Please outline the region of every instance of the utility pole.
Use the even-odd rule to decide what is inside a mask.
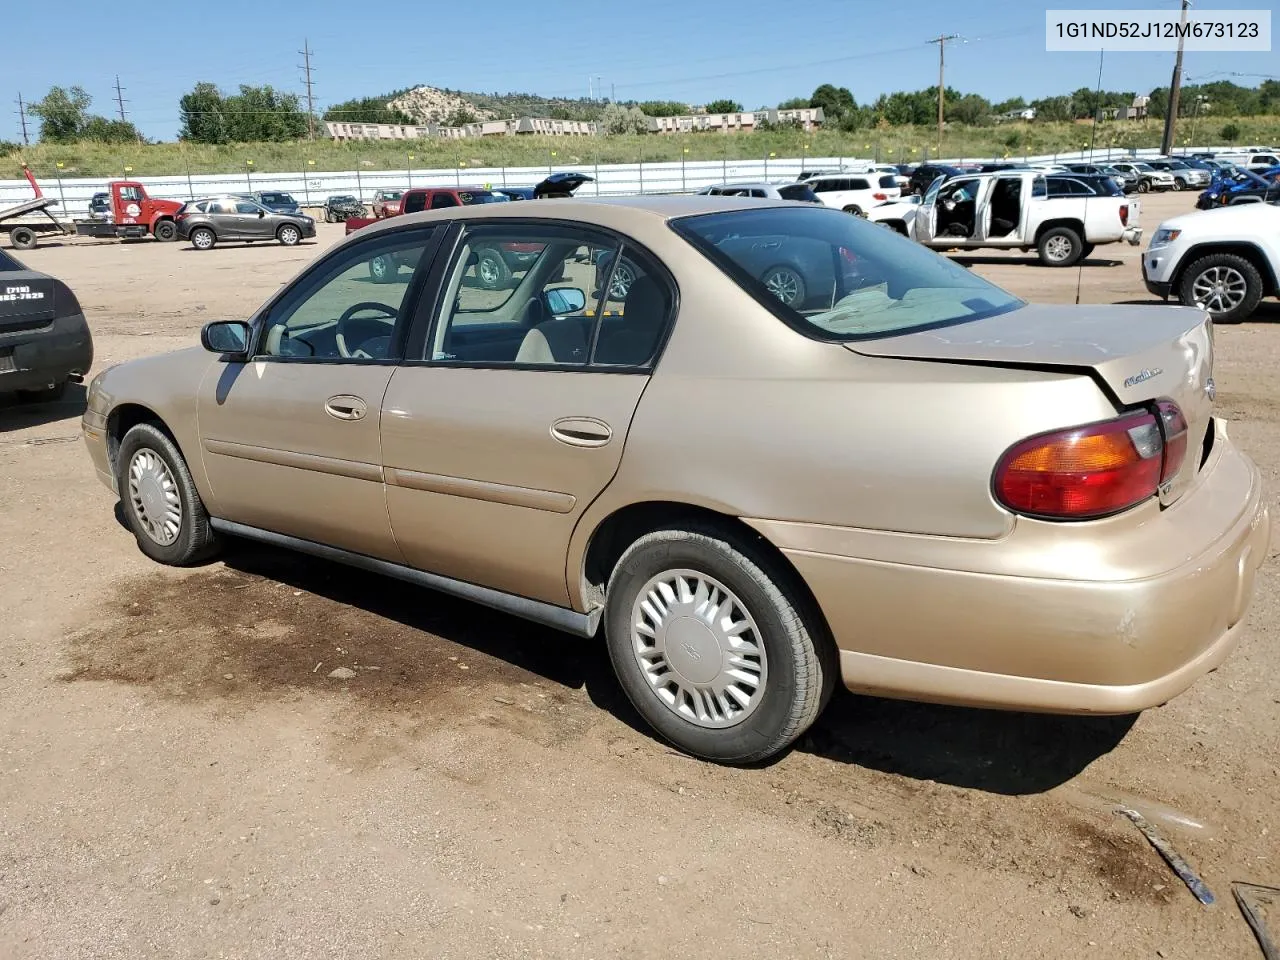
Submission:
[[[121,123],[127,122],[124,106],[125,101],[122,95],[122,89],[118,75],[115,76],[115,87],[119,118]]]
[[[23,140],[24,146],[29,146],[29,138],[25,110],[26,106],[23,100],[21,93],[19,91],[17,102],[19,108],[18,112],[20,119]]]
[[[927,42],[938,44],[939,50],[938,108],[937,115],[938,158],[941,159],[944,119],[944,93],[945,87],[944,80],[945,44],[950,41],[961,39],[959,35],[942,35]]]
[[[301,67],[304,71],[306,88],[309,140],[315,140],[315,121],[312,73],[310,58],[309,41],[304,37],[304,51],[299,51],[304,57],[304,63]]]
[[[1181,28],[1179,32],[1177,52],[1170,87],[1161,147],[1162,155],[1170,156],[1175,133],[1175,127],[1178,110],[1184,47],[1184,37],[1190,0],[1181,0]]]

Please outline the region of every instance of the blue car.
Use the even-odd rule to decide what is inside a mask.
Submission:
[[[1198,209],[1209,209],[1219,206],[1232,205],[1244,202],[1272,202],[1280,200],[1280,166],[1267,169],[1261,175],[1237,166],[1220,171],[1198,199],[1196,205]]]

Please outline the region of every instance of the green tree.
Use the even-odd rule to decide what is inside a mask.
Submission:
[[[178,137],[184,141],[209,144],[225,144],[231,140],[223,96],[214,83],[200,82],[180,99],[180,115],[182,123]]]
[[[823,109],[825,122],[836,126],[844,116],[857,110],[857,104],[851,92],[846,87],[836,87],[832,84],[826,83],[816,88],[810,98],[808,106]]]
[[[626,107],[615,103],[609,103],[603,110],[600,121],[602,127],[605,133],[610,134],[646,133],[649,128],[649,119],[641,109],[637,106]]]
[[[1072,119],[1071,98],[1067,96],[1055,96],[1032,101],[1030,105],[1036,112],[1036,120],[1041,121],[1066,121]]]
[[[277,91],[269,85],[259,87],[240,85],[238,94],[224,98],[224,107],[230,139],[235,142],[280,142],[303,139],[308,133],[307,117],[296,94]]]
[[[472,111],[464,107],[458,107],[447,116],[444,121],[445,126],[459,127],[478,122],[480,118]]]
[[[729,99],[716,99],[705,105],[706,112],[710,114],[731,113],[742,112],[743,106],[740,102]]]
[[[415,121],[404,111],[390,107],[387,98],[373,97],[351,99],[331,106],[323,112],[323,119],[337,122],[412,125]]]
[[[656,100],[640,102],[637,106],[646,115],[652,117],[660,117],[684,115],[691,113],[688,104],[674,101],[660,101]]]
[[[115,119],[108,119],[100,116],[92,115],[87,118],[76,139],[113,144],[135,142],[141,142],[143,138],[135,126],[131,122]]]
[[[777,109],[783,110],[807,108],[811,106],[810,98],[806,97],[793,97],[781,102],[777,105]]]
[[[997,103],[992,108],[993,112],[1000,115],[1016,111],[1021,111],[1027,107],[1027,103],[1020,95]]]
[[[73,86],[68,89],[54,85],[43,99],[31,104],[28,109],[41,119],[40,135],[42,140],[55,143],[68,143],[76,141],[88,118],[88,108],[93,100],[81,86]]]
[[[1228,123],[1221,128],[1220,136],[1230,144],[1234,144],[1241,136],[1241,129],[1236,123]]]
[[[956,122],[976,126],[990,123],[992,116],[992,107],[986,99],[976,94],[968,94],[958,98],[946,100],[944,106],[946,119]]]

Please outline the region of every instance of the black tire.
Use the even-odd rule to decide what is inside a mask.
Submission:
[[[1178,283],[1178,296],[1183,305],[1196,306],[1195,283],[1207,272],[1213,269],[1235,271],[1245,280],[1245,297],[1233,308],[1217,313],[1205,306],[1215,324],[1239,323],[1247,319],[1255,311],[1263,296],[1263,281],[1257,267],[1247,259],[1233,254],[1219,253],[1204,256],[1191,263],[1183,272]]]
[[[334,214],[330,211],[326,209],[325,214],[325,221],[328,223],[332,223],[336,222],[335,219]]]
[[[481,288],[488,290],[496,290],[505,288],[510,282],[513,274],[498,249],[491,248],[483,248],[478,253],[478,258],[475,268],[475,276]]]
[[[189,239],[193,247],[200,250],[207,250],[211,249],[216,245],[217,239],[216,235],[212,229],[205,227],[197,227],[191,231]]]
[[[784,265],[771,267],[761,275],[761,282],[770,288],[770,292],[786,305],[798,309],[803,305],[807,298],[807,289],[803,277],[794,268]],[[790,292],[784,296],[777,291],[784,289]],[[769,284],[773,281],[777,289]]]
[[[10,243],[14,249],[23,250],[35,249],[38,241],[36,232],[28,227],[19,226],[13,228],[9,234]]]
[[[52,386],[37,390],[27,390],[18,392],[18,398],[21,402],[32,403],[42,403],[57,402],[63,398],[67,390],[68,382],[64,380],[57,383]]]
[[[1059,226],[1046,230],[1039,239],[1037,246],[1039,258],[1044,265],[1054,267],[1070,267],[1078,262],[1083,254],[1084,245],[1078,233],[1071,228]],[[1069,244],[1066,254],[1058,255],[1055,251]]]
[[[157,240],[163,242],[174,242],[177,238],[177,231],[176,224],[170,220],[161,220],[155,224],[153,233]]]
[[[279,227],[276,234],[276,238],[282,245],[289,246],[297,245],[301,239],[301,229],[294,225],[286,223]]]
[[[371,279],[376,283],[389,283],[396,279],[399,269],[399,264],[391,254],[381,254],[369,260],[369,271]]]
[[[1092,255],[1096,248],[1095,244],[1089,243],[1083,243],[1080,259],[1085,260]]]
[[[1137,189],[1139,193],[1146,193],[1150,191],[1151,187],[1150,182],[1145,179],[1141,179],[1138,184]]]
[[[711,761],[732,764],[756,763],[775,756],[806,732],[830,699],[839,672],[836,651],[821,617],[781,564],[741,536],[708,526],[691,525],[686,528],[657,530],[638,539],[625,551],[612,571],[606,592],[605,629],[610,658],[624,692],[640,714],[665,739],[686,752]],[[764,649],[767,674],[758,704],[744,719],[716,730],[685,719],[659,695],[645,675],[632,645],[631,616],[641,590],[657,575],[682,568],[713,578],[735,594],[758,628],[758,642]]]
[[[1174,184],[1174,190],[1179,192],[1187,189],[1187,182],[1182,178],[1175,177]]]
[[[865,216],[863,211],[858,205],[850,205],[843,208],[844,212],[848,213],[855,216],[861,217]]]
[[[217,549],[217,539],[182,454],[170,438],[153,423],[142,423],[131,428],[122,439],[117,455],[116,471],[120,500],[125,518],[142,552],[155,561],[171,566],[186,566],[207,558]],[[160,543],[148,533],[130,491],[130,464],[141,451],[148,451],[163,461],[172,477],[181,508],[181,517],[176,538],[170,543]]]

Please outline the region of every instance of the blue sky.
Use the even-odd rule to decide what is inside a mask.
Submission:
[[[586,96],[590,77],[599,76],[606,95],[613,85],[619,99],[674,99],[697,103],[725,95],[752,108],[810,92],[823,81],[850,87],[860,104],[892,90],[922,88],[937,82],[937,47],[925,41],[942,33],[960,33],[969,42],[947,46],[947,84],[997,100],[1020,94],[1029,99],[1096,85],[1099,59],[1093,53],[1045,53],[1044,5],[1018,0],[907,0],[810,0],[792,5],[762,0],[587,0],[578,4],[503,0],[458,4],[412,0],[381,0],[366,4],[330,0],[217,0],[139,0],[116,10],[98,0],[61,0],[55,5],[4,0],[4,25],[11,52],[5,57],[6,99],[39,99],[52,84],[81,85],[94,97],[93,112],[115,116],[114,79],[119,72],[127,115],[148,136],[172,140],[179,126],[178,99],[198,81],[208,80],[231,92],[242,82],[302,92],[302,40],[311,45],[317,106],[421,83],[456,89]],[[1253,86],[1259,78],[1228,75],[1280,73],[1280,63],[1275,53],[1188,53],[1183,72],[1193,80],[1222,78]],[[1169,82],[1173,53],[1110,53],[1104,62],[1103,87],[1144,91]],[[1130,3],[1057,0],[1055,8],[1137,7],[1176,10],[1178,0],[1138,0]],[[1198,0],[1196,9],[1266,7],[1250,0]],[[18,139],[18,118],[12,105],[0,139]]]

